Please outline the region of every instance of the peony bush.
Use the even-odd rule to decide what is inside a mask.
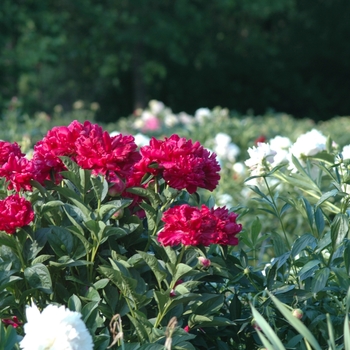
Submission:
[[[287,115],[236,116],[219,107],[212,110],[201,108],[192,117],[185,113],[176,114],[159,101],[151,101],[148,108],[108,126],[78,119],[49,129],[27,143],[9,139],[0,143],[1,180],[0,219],[0,319],[1,349],[183,349],[347,349],[350,337],[348,316],[350,304],[349,215],[350,154],[348,141],[336,127],[346,130],[345,118],[340,118],[316,125],[307,120],[297,121]]]
[[[212,199],[203,199],[197,192],[198,188],[211,191],[218,185],[220,167],[215,155],[196,142],[174,135],[163,140],[152,138],[149,145],[138,148],[132,136],[119,134],[112,137],[97,124],[74,121],[67,126],[55,126],[35,145],[31,159],[26,158],[17,144],[2,141],[3,166],[2,180],[3,198],[0,202],[1,213],[0,254],[3,277],[1,281],[1,317],[8,330],[17,322],[18,346],[23,349],[90,349],[120,348],[147,349],[150,343],[154,349],[173,346],[191,349],[208,333],[196,337],[197,329],[209,328],[211,333],[219,326],[229,326],[234,324],[226,307],[224,289],[231,268],[224,263],[227,251],[219,248],[238,245],[237,235],[243,228],[236,220],[238,215],[223,207],[214,208]],[[49,329],[43,332],[41,322]]]

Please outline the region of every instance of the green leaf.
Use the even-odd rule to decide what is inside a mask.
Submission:
[[[313,156],[309,156],[309,158],[324,162],[330,165],[333,165],[334,163],[334,155],[329,153],[325,151],[322,151]]]
[[[47,236],[47,238],[51,247],[58,257],[64,256],[65,255],[69,255],[72,251],[74,243],[73,242],[73,238],[70,232],[65,229],[66,228],[60,227],[52,227],[50,232]]]
[[[325,227],[325,222],[323,214],[321,209],[317,207],[316,211],[315,212],[315,220],[316,228],[318,233],[318,237],[321,237]]]
[[[155,256],[141,251],[138,251],[138,252],[142,258],[150,268],[154,274],[160,287],[163,281],[167,276],[167,273],[161,265]]]
[[[192,308],[192,312],[198,315],[209,315],[214,314],[219,311],[222,307],[224,302],[224,296],[219,294],[220,295],[208,295],[209,298],[203,302],[199,304],[197,308]]]
[[[343,255],[344,259],[344,263],[346,270],[349,276],[350,272],[350,241],[346,241],[345,243],[345,247]]]
[[[308,262],[307,262],[298,273],[298,275],[300,278],[302,280],[308,277],[309,276],[308,273],[313,272],[315,267],[320,264],[320,261],[316,259],[313,260]]]
[[[326,285],[330,274],[330,268],[329,270],[328,266],[317,271],[312,279],[311,289],[313,293],[317,293],[325,288]]]
[[[0,245],[4,245],[13,249],[14,250],[16,249],[16,245],[15,238],[16,240],[15,236],[11,235],[8,234],[2,231],[0,231]]]
[[[137,319],[130,315],[131,314],[126,314],[132,323],[136,331],[140,343],[145,343],[149,341],[149,334],[151,333],[151,329],[153,328],[152,324],[139,312],[137,314]]]
[[[196,328],[208,327],[212,327],[231,326],[236,324],[232,321],[224,317],[220,317],[210,316],[191,314],[189,318],[188,323],[191,329]]]
[[[349,219],[347,215],[340,213],[338,213],[335,217],[332,223],[331,228],[331,233],[332,245],[334,252],[336,249],[342,242],[346,236],[348,232],[349,228]]]
[[[252,304],[251,308],[253,316],[258,327],[262,328],[261,329],[264,333],[271,343],[273,347],[272,349],[276,349],[280,350],[285,349],[280,339],[279,338],[268,323],[262,316],[255,308]],[[259,336],[261,339],[261,334],[259,331]]]
[[[96,198],[98,201],[102,201],[106,198],[108,191],[108,184],[106,180],[101,176],[92,176],[90,179]]]
[[[187,275],[191,275],[196,274],[199,272],[194,270],[193,269],[192,267],[182,263],[179,263],[176,267],[175,273],[172,280],[171,285],[172,289],[174,287],[175,283],[183,277]]]
[[[45,265],[39,263],[32,266],[28,267],[24,270],[24,276],[29,285],[33,288],[41,290],[46,293],[52,293],[52,284],[51,277],[49,271]]]
[[[306,233],[297,238],[293,245],[291,253],[294,259],[302,250],[309,246],[313,250],[314,250],[317,244],[317,240],[313,235],[309,233]]]
[[[256,217],[252,223],[251,228],[251,239],[253,246],[256,246],[257,239],[261,231],[262,226],[260,221],[258,217]]]
[[[157,206],[161,204],[161,202],[157,194],[153,191],[151,189],[139,187],[131,187],[133,188],[128,188],[126,191],[133,194],[139,195],[139,196],[148,198],[150,200],[152,207],[156,208]]]
[[[93,301],[84,305],[84,306],[81,311],[82,317],[83,320],[87,327],[87,328],[91,328],[95,329],[97,327],[96,322],[96,318],[98,311],[98,305],[99,303],[95,301]]]
[[[275,253],[276,256],[280,256],[285,253],[287,249],[285,241],[283,239],[278,233],[274,232],[272,234],[273,246]]]
[[[54,189],[55,190],[62,196],[72,202],[73,205],[80,209],[84,216],[88,216],[90,212],[90,209],[84,204],[82,199],[80,195],[79,195],[73,190],[65,187],[55,186]]]
[[[308,201],[304,198],[302,198],[302,202],[303,201],[307,216],[311,230],[313,229],[314,215],[312,207]]]
[[[132,305],[137,310],[139,306],[150,301],[150,297],[146,295],[137,294],[136,289],[138,282],[136,278],[129,277],[120,271],[112,268],[102,266],[99,267],[99,271],[113,282],[120,290],[124,297],[131,301]]]
[[[82,305],[82,304],[79,298],[74,294],[68,299],[68,308],[72,311],[76,311],[81,313]]]
[[[154,297],[156,302],[158,306],[158,313],[163,313],[165,309],[165,305],[170,301],[170,295],[169,291],[165,291],[159,290],[161,291],[154,291]]]
[[[317,209],[320,205],[331,197],[333,197],[337,195],[339,191],[337,190],[339,189],[334,189],[332,190],[327,192],[322,195],[316,204],[315,206]]]
[[[272,301],[290,324],[309,342],[311,346],[313,346],[315,350],[322,350],[320,346],[315,338],[305,325],[298,319],[292,315],[291,311],[284,306],[279,300],[270,293],[268,292]]]

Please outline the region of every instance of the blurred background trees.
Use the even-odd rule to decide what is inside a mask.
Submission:
[[[4,108],[13,95],[21,99],[24,110],[29,113],[39,110],[50,112],[57,103],[69,111],[74,101],[98,102],[101,107],[98,117],[101,121],[112,121],[129,114],[133,109],[145,106],[149,99],[159,99],[176,112],[183,110],[192,114],[199,107],[212,107],[219,105],[244,113],[250,108],[256,113],[263,113],[270,108],[292,114],[297,117],[310,117],[317,120],[350,114],[350,22],[348,18],[350,2],[346,0],[218,0],[214,1],[194,0],[1,0],[0,8],[0,109]]]

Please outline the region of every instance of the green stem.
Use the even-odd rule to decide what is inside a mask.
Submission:
[[[282,220],[275,201],[273,195],[266,179],[266,177],[264,177],[264,180],[270,196],[272,204],[273,204],[275,212],[277,216],[281,226],[285,239],[288,249],[289,250],[291,250],[291,246],[288,239],[287,234],[284,227],[283,222]]]
[[[13,235],[16,246],[17,255],[19,259],[21,264],[21,268],[23,272],[24,272],[24,271],[26,267],[26,265],[23,258],[22,251],[23,250],[19,243],[18,239],[16,239],[18,238],[14,236]]]
[[[184,253],[187,247],[184,245],[183,245],[181,249],[180,253],[177,260],[177,265],[180,264],[184,255]]]
[[[289,242],[285,228],[279,211],[278,210],[277,205],[275,201],[270,188],[267,182],[266,177],[264,177],[264,180],[268,190],[268,192],[271,198],[272,203],[274,207],[275,212],[280,223],[285,239],[288,250],[291,251],[291,246]],[[300,289],[301,287],[300,280],[297,276],[297,272],[296,268],[294,264],[294,259],[291,255],[290,257],[292,261],[292,267],[295,277],[296,280],[299,287]]]

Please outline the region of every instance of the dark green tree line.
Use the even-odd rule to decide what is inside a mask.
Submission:
[[[290,113],[300,117],[328,118],[338,114],[349,114],[350,101],[347,97],[350,86],[350,48],[346,45],[350,32],[350,23],[347,19],[350,3],[345,0],[256,0],[252,1],[236,0],[117,0],[55,0],[2,0],[0,7],[0,101],[2,109],[13,95],[21,98],[25,111],[45,110],[49,111],[58,103],[69,109],[74,101],[81,99],[89,102],[96,101],[101,105],[99,118],[108,121],[130,113],[133,108],[143,107],[151,97],[161,100],[176,111],[184,110],[191,112],[200,107],[224,106],[242,112],[252,107],[256,113],[263,113],[269,108]]]

